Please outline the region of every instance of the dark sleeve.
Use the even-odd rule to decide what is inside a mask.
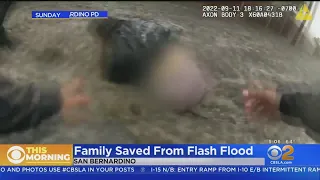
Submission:
[[[11,6],[13,2],[11,1],[0,1],[0,24],[3,25],[3,23],[5,19],[5,18],[10,6]]]
[[[280,100],[280,112],[281,112],[286,115],[300,118],[304,125],[305,125],[314,130],[318,132],[320,132],[320,94],[304,93],[296,92],[298,93],[284,94],[283,94]]]
[[[52,85],[44,87],[44,84],[41,88],[37,87],[33,84],[21,85],[23,86],[18,85],[6,78],[0,75],[0,133],[6,133],[28,129],[36,126],[46,119],[53,115],[59,111],[62,103],[61,102],[60,87]]]

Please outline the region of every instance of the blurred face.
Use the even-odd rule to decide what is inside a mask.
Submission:
[[[153,70],[150,77],[149,83],[149,87],[155,98],[162,104],[166,107],[171,109],[178,110],[182,111],[187,110],[200,103],[205,93],[206,88],[206,84],[200,70],[197,65],[195,56],[189,51],[178,46],[171,46],[161,55],[159,63]]]

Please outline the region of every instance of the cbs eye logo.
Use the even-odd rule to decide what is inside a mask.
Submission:
[[[280,159],[285,161],[286,160],[294,160],[294,157],[292,155],[294,151],[294,148],[290,145],[284,145],[282,149],[278,146],[274,145],[270,147],[269,148],[267,152],[268,157],[272,160],[280,160]]]
[[[24,161],[25,157],[25,152],[23,148],[19,146],[12,146],[12,147],[8,149],[7,153],[7,157],[8,161],[14,164],[19,164]]]

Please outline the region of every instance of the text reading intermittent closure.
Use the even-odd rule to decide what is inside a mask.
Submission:
[[[94,18],[107,18],[108,16],[108,12],[106,11],[32,11],[32,18],[35,19],[77,19]]]

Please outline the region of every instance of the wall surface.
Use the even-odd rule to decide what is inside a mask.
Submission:
[[[313,16],[313,21],[310,21],[306,22],[305,27],[301,36],[300,36],[298,41],[296,45],[300,50],[309,54],[313,54],[315,50],[316,46],[315,44],[314,37],[320,37],[320,12],[318,9],[320,8],[320,4],[318,2],[314,2],[317,3],[310,10],[311,12],[316,11],[316,12]],[[285,13],[285,18],[273,18],[270,23],[268,27],[269,28],[276,33],[282,33],[280,34],[288,39],[288,43],[290,43],[293,38],[298,30],[299,27],[302,21],[298,21],[295,19],[296,13],[292,12],[288,13]],[[252,19],[253,18],[249,19],[248,20],[261,25],[264,26],[267,24],[268,18],[258,18]],[[281,32],[281,28],[283,25],[285,22],[284,27]],[[287,17],[286,16],[288,16],[288,20],[283,20]]]

